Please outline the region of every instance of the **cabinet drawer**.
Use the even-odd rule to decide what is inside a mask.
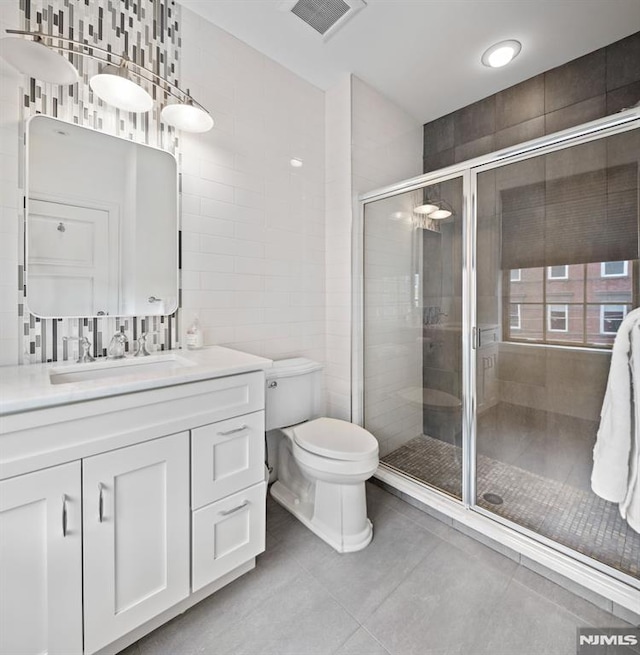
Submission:
[[[217,579],[264,551],[265,547],[266,511],[266,484],[263,482],[193,512],[192,529],[192,588],[194,592]]]
[[[197,509],[259,482],[264,479],[264,441],[265,435],[264,412],[260,411],[197,428],[191,431],[192,449],[192,509]]]

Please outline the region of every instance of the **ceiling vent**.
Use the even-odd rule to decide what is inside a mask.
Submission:
[[[335,34],[343,25],[367,4],[362,0],[288,0],[280,3],[280,10],[289,11],[296,16],[322,36],[325,41]]]

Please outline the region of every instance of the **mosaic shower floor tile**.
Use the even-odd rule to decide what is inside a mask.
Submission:
[[[640,577],[640,537],[620,516],[617,505],[606,501],[587,490],[575,488],[566,483],[546,478],[523,469],[479,454],[477,461],[477,491],[478,505],[483,508],[634,577]],[[383,463],[422,482],[459,497],[462,471],[460,447],[421,434],[382,458]],[[502,499],[502,503],[489,502]]]

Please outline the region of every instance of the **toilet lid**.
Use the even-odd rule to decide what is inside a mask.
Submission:
[[[371,433],[359,426],[342,420],[323,417],[297,425],[293,429],[293,435],[296,443],[305,450],[318,455],[339,460],[354,461],[367,458],[378,453],[378,442]]]

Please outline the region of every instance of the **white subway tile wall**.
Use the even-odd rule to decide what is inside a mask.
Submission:
[[[351,387],[352,335],[351,315],[352,293],[351,281],[353,225],[351,212],[358,211],[357,200],[358,195],[397,181],[420,174],[422,165],[421,123],[354,75],[326,93],[327,157],[327,254],[327,392],[331,414],[340,418],[351,419]],[[413,368],[407,374],[407,383],[414,382]]]
[[[306,356],[325,363],[325,154],[324,93],[217,27],[184,8],[181,15],[183,84],[211,110],[216,124],[211,132],[198,135],[182,134],[180,146],[183,177],[182,326],[187,328],[197,314],[203,329],[205,344],[221,344],[271,358]],[[304,161],[301,169],[289,166],[292,156]]]
[[[342,81],[326,93],[325,111],[326,139],[326,301],[326,336],[327,364],[325,374],[327,393],[327,413],[333,417],[349,420],[351,416],[351,247],[352,221],[351,154],[351,78],[346,74]]]
[[[20,323],[18,315],[18,273],[20,242],[19,227],[21,215],[21,197],[18,186],[19,157],[20,147],[17,127],[19,116],[19,87],[22,83],[22,76],[0,59],[0,255],[0,364],[18,364],[20,349]],[[3,34],[5,29],[19,25],[20,16],[18,2],[14,3],[0,3],[0,29]]]

